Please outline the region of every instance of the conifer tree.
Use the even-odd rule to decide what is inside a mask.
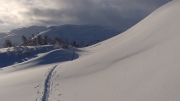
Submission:
[[[22,44],[23,46],[27,46],[27,39],[23,34],[22,36]]]
[[[6,40],[5,40],[4,44],[4,48],[11,47],[13,46],[12,42],[8,39]]]

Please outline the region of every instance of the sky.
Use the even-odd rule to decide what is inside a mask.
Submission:
[[[67,24],[79,24],[81,25],[86,24],[90,24],[108,26],[115,28],[121,29],[122,28],[128,28],[132,26],[141,20],[153,11],[164,4],[172,0],[0,0],[0,32],[6,32],[11,30],[15,28],[25,27],[33,25],[46,26],[58,25]]]

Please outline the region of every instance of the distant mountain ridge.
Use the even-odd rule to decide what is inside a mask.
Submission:
[[[53,26],[49,27],[39,26],[34,26],[26,27],[15,29],[5,34],[0,34],[0,36],[3,36],[0,39],[0,47],[4,46],[3,45],[3,43],[6,39],[10,39],[13,43],[19,44],[21,41],[21,36],[23,35],[27,37],[28,38],[32,36],[32,34],[37,35],[46,35],[52,39],[53,39],[56,37],[58,37],[63,40],[68,40],[69,43],[75,42],[81,47],[88,46],[104,40],[108,39],[121,33],[124,30],[120,31],[109,27],[107,27],[96,25],[61,25],[59,26]]]
[[[11,40],[13,43],[18,44],[22,41],[21,40],[22,35],[26,36],[28,38],[32,36],[32,34],[37,34],[43,31],[47,30],[47,27],[41,26],[32,26],[28,27],[25,27],[14,29],[12,31],[5,33],[0,33],[0,48],[3,47],[3,44],[7,38],[8,39]]]

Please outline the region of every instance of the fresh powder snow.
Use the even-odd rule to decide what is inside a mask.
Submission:
[[[53,51],[53,50],[40,55],[32,60],[13,65],[0,69],[0,100],[3,101],[179,101],[180,99],[180,61],[180,46],[179,42],[180,38],[180,0],[174,0],[169,3],[161,7],[133,27],[123,33],[112,38],[94,45],[84,48],[74,49],[74,53],[72,50],[60,49]],[[71,61],[73,54],[75,54],[75,58]],[[66,57],[65,61],[62,60]],[[45,95],[49,96],[44,97]]]

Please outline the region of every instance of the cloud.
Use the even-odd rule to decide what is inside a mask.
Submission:
[[[1,31],[24,26],[37,25],[44,25],[48,26],[52,25],[69,24],[95,24],[114,27],[115,28],[128,28],[130,27],[142,19],[154,10],[160,6],[172,0],[15,0],[11,1],[7,0],[1,0],[0,3],[0,25]]]

